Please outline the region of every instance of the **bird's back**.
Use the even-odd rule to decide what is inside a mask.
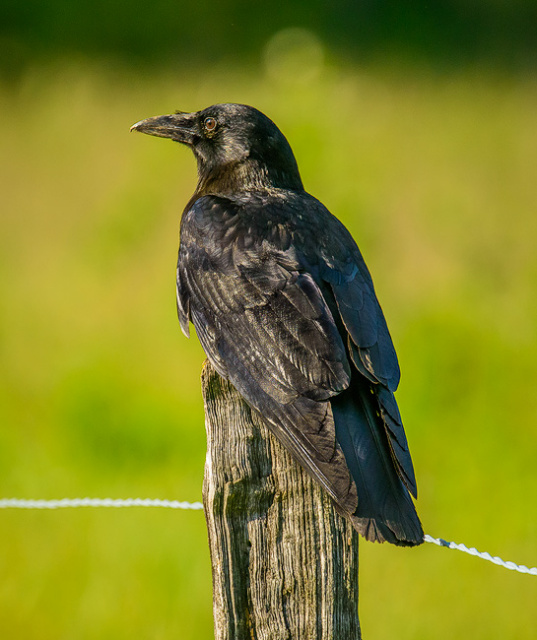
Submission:
[[[207,195],[195,200],[183,215],[178,270],[178,306],[182,327],[193,321],[205,351],[217,370],[234,384],[251,406],[265,417],[272,429],[308,471],[318,479],[366,538],[398,544],[419,544],[424,536],[408,490],[415,492],[414,472],[393,392],[399,380],[399,369],[393,346],[368,271],[357,246],[345,227],[317,200],[303,191],[269,189],[241,193],[233,198]]]

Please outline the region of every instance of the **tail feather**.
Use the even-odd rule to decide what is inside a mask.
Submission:
[[[408,530],[404,530],[395,523],[384,524],[377,519],[367,518],[359,518],[355,516],[351,516],[351,520],[353,525],[362,536],[366,539],[373,542],[387,542],[399,546],[417,546],[423,542],[423,534],[416,530],[409,540]]]
[[[388,437],[388,441],[393,458],[394,463],[400,476],[407,488],[414,497],[417,498],[417,485],[413,466],[407,441],[398,407],[393,393],[386,388],[380,385],[375,385],[374,389],[383,422],[385,426]]]
[[[351,518],[355,527],[366,539],[381,542],[385,541],[402,546],[414,546],[423,542],[423,530],[408,490],[415,492],[415,479],[402,426],[392,415],[397,409],[394,399],[392,404],[391,398],[377,397],[378,385],[374,385],[359,376],[354,376],[350,388],[331,400],[337,438],[357,487],[358,495],[358,506]]]

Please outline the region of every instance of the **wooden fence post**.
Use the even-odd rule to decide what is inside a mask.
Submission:
[[[207,454],[203,492],[213,573],[213,607],[216,640],[357,640],[361,638],[358,616],[358,536],[350,524],[336,512],[329,497],[302,469],[272,435],[258,414],[252,411],[233,387],[216,373],[207,361],[202,373],[207,435]]]

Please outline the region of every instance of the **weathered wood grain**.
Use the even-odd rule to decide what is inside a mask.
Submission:
[[[202,375],[202,386],[205,404],[207,439],[207,454],[203,492],[213,572],[213,603],[216,640],[355,640],[361,638],[358,616],[358,535],[347,521],[336,512],[330,499],[290,456],[270,432],[260,416],[251,410],[233,387],[216,373],[210,364],[206,362]]]

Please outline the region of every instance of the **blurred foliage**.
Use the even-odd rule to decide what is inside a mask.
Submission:
[[[17,76],[31,61],[53,55],[114,56],[135,66],[151,64],[170,64],[181,70],[195,63],[228,62],[257,63],[260,47],[274,32],[299,25],[316,32],[339,58],[357,57],[376,60],[392,55],[402,58],[419,59],[440,67],[450,67],[479,62],[508,69],[534,68],[537,56],[537,4],[532,0],[436,0],[363,0],[359,2],[351,0],[297,0],[287,3],[251,2],[247,0],[200,0],[193,2],[166,0],[120,2],[107,0],[46,0],[2,0],[0,7],[0,69],[4,74]]]
[[[263,73],[215,65],[202,73],[145,72],[127,67],[77,61],[29,65],[15,86],[7,82],[0,93],[0,478],[0,494],[19,497],[134,496],[192,500],[200,498],[205,446],[199,376],[203,355],[196,340],[182,337],[175,315],[174,282],[179,216],[195,185],[195,164],[188,150],[163,140],[128,134],[129,125],[142,118],[180,108],[196,109],[221,100],[255,104],[279,124],[295,150],[306,187],[345,222],[359,242],[373,275],[400,357],[404,377],[398,394],[421,489],[418,506],[426,531],[532,566],[537,565],[537,426],[537,244],[535,168],[537,164],[537,86],[531,77],[512,78],[468,70],[438,76],[423,69],[363,64],[357,69],[326,64],[326,56],[292,56],[314,66],[286,75],[283,49],[266,48]],[[198,640],[212,637],[210,566],[202,513],[132,509],[43,512],[6,511],[0,514],[0,638],[23,640],[136,638]],[[536,580],[430,545],[410,550],[361,544],[361,615],[365,638],[436,639],[458,638],[531,640],[535,635]],[[215,16],[201,3],[198,10],[210,29]],[[304,31],[304,47],[321,47],[320,40]],[[131,5],[121,15],[128,21],[137,10]],[[110,33],[119,18],[110,14]],[[159,11],[159,2],[144,9]]]

